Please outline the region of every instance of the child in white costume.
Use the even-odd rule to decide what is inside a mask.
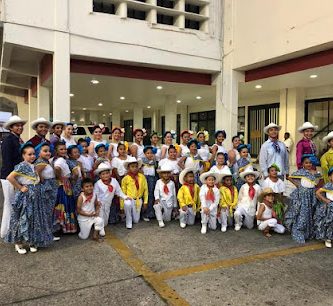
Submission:
[[[156,183],[154,193],[155,202],[154,207],[156,218],[160,227],[165,227],[164,221],[170,222],[173,210],[177,209],[177,196],[174,182],[171,179],[171,175],[172,171],[171,167],[163,166],[156,171],[160,174],[160,179]]]
[[[245,184],[240,188],[238,197],[238,201],[235,213],[234,212],[235,226],[235,230],[238,231],[240,230],[243,224],[249,229],[252,229],[254,225],[254,219],[256,212],[258,197],[261,191],[260,185],[255,184],[255,180],[259,178],[259,174],[256,170],[255,172],[252,167],[248,167],[247,169],[240,174],[240,178],[245,181]]]
[[[103,237],[105,235],[104,228],[104,223],[103,218],[99,217],[100,209],[100,203],[98,202],[96,194],[92,191],[94,190],[93,181],[89,178],[87,178],[82,181],[82,189],[83,191],[78,198],[77,207],[78,217],[77,217],[80,228],[80,231],[78,235],[80,239],[86,239],[89,237],[92,226],[94,226],[93,240],[98,240],[100,232]]]
[[[94,192],[97,196],[97,200],[101,202],[100,215],[103,219],[105,227],[108,223],[109,216],[110,214],[110,210],[114,196],[116,195],[123,199],[128,199],[128,197],[123,193],[117,180],[111,177],[111,169],[106,163],[101,163],[95,171],[95,175],[101,177],[95,184],[94,188]]]
[[[277,165],[273,164],[268,169],[268,177],[262,182],[261,186],[263,189],[266,188],[270,188],[272,189],[274,193],[283,195],[286,189],[285,183],[278,177],[278,172],[279,174],[280,170]]]
[[[265,237],[269,237],[271,236],[269,232],[271,229],[275,232],[281,234],[285,233],[285,229],[283,225],[278,223],[277,219],[274,216],[275,214],[273,210],[274,196],[274,192],[272,188],[265,188],[262,192],[259,197],[259,202],[257,214],[257,221],[258,229],[262,231]]]
[[[199,195],[201,204],[201,220],[202,226],[201,233],[206,235],[207,229],[207,224],[211,230],[216,230],[217,224],[217,209],[219,204],[220,198],[220,191],[215,185],[219,180],[219,174],[211,172],[206,172],[200,175],[200,180],[203,184],[200,189]]]

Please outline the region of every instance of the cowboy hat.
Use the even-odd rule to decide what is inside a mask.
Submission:
[[[167,172],[172,172],[173,170],[167,165],[163,165],[159,168],[158,168],[156,172],[158,173]]]
[[[179,181],[183,186],[184,182],[184,179],[186,175],[190,172],[191,172],[195,173],[196,171],[196,169],[192,168],[186,168],[180,172],[179,177]]]
[[[106,163],[102,163],[104,162],[100,163],[98,167],[94,172],[95,175],[99,175],[101,172],[106,171],[110,171],[113,169]]]
[[[309,129],[317,130],[318,128],[318,126],[314,126],[311,122],[304,122],[306,123],[302,123],[304,124],[298,128],[299,133],[300,132],[303,132],[304,130]]]
[[[51,128],[52,128],[57,125],[62,125],[64,127],[66,125],[65,122],[57,120],[53,120],[55,121],[51,122]]]
[[[239,177],[243,180],[245,180],[245,177],[250,174],[255,176],[255,179],[258,179],[259,177],[259,173],[258,171],[254,171],[253,168],[254,167],[247,167],[244,171],[239,174]]]
[[[333,131],[331,131],[328,135],[323,138],[323,140],[326,144],[327,143],[332,139],[333,139]]]
[[[281,126],[276,124],[272,122],[270,124],[264,127],[264,133],[267,134],[268,134],[269,129],[272,128],[277,128],[278,130],[279,131],[280,131],[282,127]]]
[[[220,180],[222,180],[226,177],[228,176],[232,176],[232,174],[229,168],[230,167],[224,167],[219,175],[220,176]]]
[[[36,129],[39,124],[44,124],[48,126],[50,129],[51,123],[51,122],[42,117],[37,119],[33,121],[32,120],[31,127],[33,130],[37,130]]]
[[[124,162],[124,167],[127,171],[129,164],[134,163],[138,163],[138,167],[141,168],[142,164],[142,160],[138,160],[134,157],[129,157],[127,161]]]
[[[275,195],[275,194],[272,188],[268,187],[266,188],[264,188],[258,198],[259,203],[260,202],[263,202],[264,197],[267,195],[271,194]]]
[[[24,120],[19,117],[20,116],[15,115],[13,117],[12,115],[9,119],[3,126],[5,129],[9,130],[9,128],[13,125],[18,123],[22,123],[23,125],[26,124],[27,120]]]
[[[205,184],[206,179],[209,177],[214,177],[216,182],[217,181],[221,180],[220,179],[220,175],[218,173],[212,172],[205,172],[200,175],[200,180],[202,184]]]

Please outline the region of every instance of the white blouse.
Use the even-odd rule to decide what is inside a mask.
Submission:
[[[54,170],[51,165],[47,164],[49,165],[46,165],[46,166],[41,173],[41,177],[44,179],[51,179],[55,178],[55,174]]]
[[[117,170],[119,176],[123,176],[126,175],[127,171],[124,166],[124,163],[130,159],[130,156],[127,156],[127,159],[125,160],[120,159],[119,157],[115,157],[112,159],[111,166]]]
[[[167,158],[163,159],[159,162],[159,167],[162,167],[164,165],[171,168],[173,172],[171,173],[175,174],[179,174],[181,170],[178,164],[179,159],[175,160],[171,160]]]
[[[73,136],[69,137],[71,138],[66,138],[63,136],[61,136],[61,141],[65,142],[66,148],[67,148],[72,145],[76,145],[77,144]]]
[[[61,169],[61,175],[64,177],[70,177],[71,172],[68,165],[66,161],[63,157],[58,157],[54,163],[54,167],[56,168],[56,167]]]

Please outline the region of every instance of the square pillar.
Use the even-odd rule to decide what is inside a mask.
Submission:
[[[182,105],[180,108],[180,130],[182,131],[190,128],[189,124],[188,115],[188,107],[186,105]]]
[[[30,138],[34,135],[34,131],[32,130],[30,126],[31,122],[37,119],[38,118],[37,109],[37,98],[32,96],[31,95],[31,90],[29,90],[29,120],[26,126],[25,125],[25,129],[29,130],[29,138]]]
[[[30,132],[30,126],[29,128],[30,120],[30,115],[29,117],[30,111],[30,104],[26,103],[25,102],[23,98],[22,100],[18,101],[17,104],[18,112],[18,116],[22,118],[22,119],[29,120],[29,121],[24,127],[24,128],[23,132],[21,136],[24,141],[28,140],[30,137],[29,138]]]
[[[112,127],[119,126],[117,127],[121,127],[121,124],[120,111],[112,111],[111,122],[112,120]]]
[[[47,119],[52,119],[54,118],[50,118],[50,93],[49,88],[46,87],[41,85],[38,79],[37,98],[38,99],[37,106],[37,117],[43,117]]]
[[[177,129],[177,108],[175,104],[175,98],[172,96],[167,96],[165,102],[164,108],[165,116],[165,131],[169,131],[172,130],[176,131]]]
[[[142,128],[143,124],[143,108],[141,106],[137,106],[137,105],[133,107],[133,129],[138,128]]]
[[[54,32],[54,44],[53,67],[53,119],[69,122],[71,118],[70,117],[70,59],[69,38],[69,34],[58,32]],[[72,98],[75,99],[75,96]]]

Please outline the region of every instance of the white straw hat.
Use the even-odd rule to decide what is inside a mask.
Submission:
[[[333,131],[331,131],[328,135],[323,138],[323,142],[328,143],[332,138],[333,140]]]
[[[276,124],[272,122],[270,124],[264,127],[264,133],[267,134],[268,134],[269,129],[272,128],[277,128],[278,130],[279,131],[280,131],[282,127],[281,126]]]
[[[9,119],[3,126],[5,129],[9,129],[12,125],[19,123],[26,124],[27,120],[24,120],[19,117],[20,116],[15,115],[13,117],[12,115]]]
[[[220,175],[218,173],[212,172],[205,172],[200,175],[200,180],[202,184],[205,184],[207,178],[210,177],[214,177],[216,182],[218,182],[220,179]]]
[[[138,163],[138,167],[141,168],[142,164],[142,161],[140,160],[138,160],[134,157],[129,157],[127,161],[124,162],[124,167],[127,171],[129,164],[134,163]]]
[[[31,127],[33,130],[37,130],[36,129],[39,124],[44,124],[48,126],[50,129],[51,125],[51,122],[42,117],[40,118],[39,118],[31,122]]]
[[[179,181],[183,186],[184,182],[184,177],[190,172],[191,172],[195,173],[196,171],[196,169],[192,168],[186,168],[180,172],[179,177]]]
[[[225,167],[221,170],[223,171],[218,175],[220,175],[220,179],[221,181],[224,177],[231,176],[232,176],[232,174],[229,168],[230,167]]]
[[[113,169],[106,163],[102,163],[104,162],[100,163],[98,167],[94,172],[95,175],[99,175],[101,172],[106,171],[110,171]]]
[[[300,132],[303,132],[304,130],[309,129],[317,130],[318,128],[318,126],[314,126],[311,122],[304,122],[302,126],[298,128],[299,133]]]
[[[53,120],[55,121],[51,122],[51,128],[52,128],[57,125],[62,125],[64,127],[66,125],[65,122],[57,120]]]
[[[172,172],[173,170],[174,169],[170,169],[172,168],[166,164],[164,165],[163,165],[159,168],[158,168],[156,172],[158,173],[165,172]]]
[[[252,167],[247,167],[244,171],[239,174],[239,176],[242,180],[246,180],[245,179],[246,176],[251,174],[255,176],[255,179],[258,179],[259,177],[259,173],[258,171],[254,171]]]

